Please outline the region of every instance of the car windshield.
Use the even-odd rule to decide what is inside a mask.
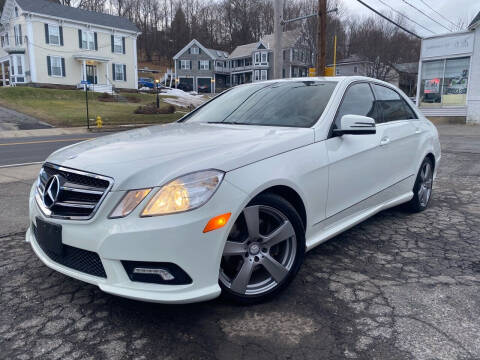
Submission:
[[[316,123],[322,114],[338,82],[332,81],[315,81],[305,80],[298,81],[272,82],[243,85],[225,92],[182,120],[188,122],[218,123],[231,124],[295,127],[311,127]]]

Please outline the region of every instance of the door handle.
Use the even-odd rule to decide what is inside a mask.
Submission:
[[[386,137],[385,137],[383,138],[382,138],[380,142],[380,146],[382,146],[386,145],[390,142],[390,138]]]
[[[415,128],[415,133],[418,134],[422,132],[423,131],[419,128]]]

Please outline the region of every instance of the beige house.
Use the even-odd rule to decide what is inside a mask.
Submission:
[[[125,18],[69,7],[45,0],[6,0],[0,20],[0,84],[7,85],[31,83],[64,85],[82,87],[82,82],[87,81],[91,90],[103,92],[109,92],[114,88],[137,88],[137,38],[140,33],[135,25]]]

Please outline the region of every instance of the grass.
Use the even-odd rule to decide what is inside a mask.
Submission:
[[[55,126],[69,127],[86,125],[86,115],[85,92],[77,90],[63,90],[22,87],[2,87],[0,91],[0,105],[32,116]],[[134,114],[134,110],[139,106],[155,102],[157,97],[153,94],[125,94],[139,99],[138,103],[108,102],[103,102],[96,100],[101,94],[89,92],[89,116],[92,125],[96,124],[94,120],[98,115],[102,117],[104,126],[124,124],[161,124],[171,122],[180,118],[184,114],[180,113],[151,115]],[[166,106],[162,99],[160,106]]]

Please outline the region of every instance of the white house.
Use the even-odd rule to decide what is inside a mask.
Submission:
[[[121,88],[136,88],[138,83],[137,74],[137,38],[140,33],[134,24],[125,18],[65,6],[45,0],[6,0],[0,20],[0,59],[1,73],[0,82],[14,84],[32,83],[77,86],[84,80],[89,82],[91,89],[98,91],[111,91],[112,87]]]
[[[480,12],[465,31],[429,37],[422,40],[418,81],[417,103],[422,112],[427,116],[444,118],[448,120],[458,120],[469,123],[480,123],[480,71]]]

